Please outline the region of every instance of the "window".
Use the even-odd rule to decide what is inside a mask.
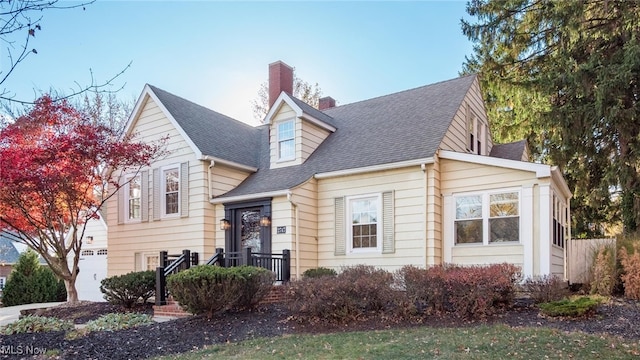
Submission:
[[[93,256],[94,254],[93,250],[82,250],[81,255],[82,256]]]
[[[97,251],[97,255],[107,255],[107,251],[109,250],[106,249],[101,249]]]
[[[180,171],[178,167],[171,168],[163,169],[162,176],[162,190],[163,188],[162,203],[163,215],[166,216],[179,215],[180,193]]]
[[[568,209],[565,203],[559,198],[554,193],[552,197],[553,205],[553,244],[562,248],[566,247],[565,246],[565,236],[568,236]]]
[[[483,244],[509,242],[518,242],[520,238],[519,192],[515,191],[505,192],[463,195],[455,197],[455,206],[454,235],[456,244]]]
[[[467,124],[467,130],[469,138],[468,146],[468,150],[473,153],[474,152],[476,139],[475,128],[476,117],[472,114],[468,119]]]
[[[159,265],[159,255],[151,255],[145,254],[143,259],[144,259],[143,271],[144,270],[151,270],[155,271],[156,269]]]
[[[348,228],[349,247],[351,251],[356,251],[379,250],[381,247],[381,199],[378,194],[373,196],[353,197],[348,199],[348,204],[350,225]]]
[[[490,231],[489,242],[493,243],[498,242],[519,241],[519,200],[517,192],[509,192],[511,193],[489,194],[490,204],[489,225]]]
[[[478,194],[473,196],[456,197],[456,219],[455,224],[456,244],[463,243],[483,243],[483,230],[482,207],[482,197]]]
[[[125,207],[126,217],[127,221],[136,221],[141,219],[141,197],[142,193],[141,182],[141,177],[138,173],[138,175],[130,176],[124,190],[126,199]]]
[[[277,127],[278,145],[278,160],[291,160],[295,158],[295,141],[294,137],[295,133],[294,124],[294,120],[291,120],[279,123],[278,123]]]
[[[6,277],[0,277],[0,290],[4,289],[6,281]]]

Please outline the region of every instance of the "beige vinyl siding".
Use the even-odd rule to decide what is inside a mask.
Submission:
[[[245,171],[239,170],[226,166],[216,164],[211,170],[211,177],[212,193],[213,197],[222,195],[238,186],[242,182],[251,174]],[[208,163],[207,165],[207,172],[208,170]]]
[[[140,137],[151,141],[168,136],[167,147],[170,155],[154,163],[148,170],[168,165],[189,162],[188,171],[189,187],[188,196],[189,216],[153,220],[153,195],[149,193],[148,213],[151,219],[147,222],[133,223],[117,225],[117,197],[112,197],[109,201],[107,218],[112,225],[109,230],[108,276],[121,274],[136,270],[136,253],[156,253],[165,250],[172,254],[180,253],[184,248],[201,253],[213,252],[214,223],[213,208],[208,201],[207,167],[208,163],[197,160],[191,148],[151,99],[147,99],[143,109],[135,124],[133,131],[139,133]],[[149,176],[149,190],[153,189],[153,176]]]
[[[511,263],[518,266],[522,266],[524,257],[523,245],[489,245],[485,246],[467,245],[459,245],[452,248],[452,263],[462,265],[481,265],[501,263]]]
[[[552,245],[551,253],[551,273],[561,279],[565,279],[565,266],[564,249],[558,246]]]
[[[469,140],[467,134],[467,117],[468,111],[474,112],[478,119],[485,127],[485,136],[482,142],[485,149],[484,154],[489,154],[492,146],[493,145],[483,100],[479,84],[478,79],[476,78],[466,95],[460,107],[454,116],[450,125],[440,145],[439,149],[461,152],[468,152],[467,148],[467,144]]]
[[[294,245],[290,248],[300,252],[299,258],[300,262],[299,271],[301,275],[305,270],[318,267],[318,243],[317,239],[318,229],[318,215],[317,182],[314,178],[292,190],[292,201],[298,205],[298,224],[299,228],[291,228],[299,234],[299,249],[295,249],[295,232],[293,235],[292,242]],[[297,278],[296,253],[292,251],[292,278]]]
[[[539,233],[537,224],[539,223],[539,196],[538,185],[542,182],[548,183],[548,179],[537,179],[535,173],[521,170],[478,164],[446,159],[440,159],[441,190],[443,195],[450,197],[449,208],[445,208],[443,216],[445,229],[443,233],[445,252],[449,252],[452,263],[465,265],[484,264],[508,262],[522,267],[526,256],[525,245],[529,247],[529,256],[533,257],[531,271],[539,274],[540,266]],[[480,193],[502,189],[519,189],[520,195],[520,224],[521,236],[529,236],[533,239],[527,243],[522,237],[518,244],[496,244],[480,245],[468,244],[454,245],[454,222],[455,205],[453,195],[476,192]],[[531,200],[527,209],[523,196],[527,191],[530,192]],[[522,229],[532,228],[534,232],[532,236],[522,233]],[[445,256],[444,262],[449,261],[449,256]]]
[[[507,168],[490,166],[446,159],[440,161],[442,193],[450,193],[469,192],[503,188],[518,187],[537,184],[541,181],[535,177],[535,173]]]
[[[409,264],[420,266],[426,266],[425,213],[426,206],[425,185],[425,175],[419,166],[332,178],[318,180],[318,266],[334,268],[338,270],[343,266],[366,264],[393,270]],[[379,252],[361,253],[346,253],[346,255],[335,255],[335,198],[371,194],[380,194],[393,190],[394,212],[394,231],[395,253],[383,254]]]
[[[300,154],[301,162],[304,162],[318,147],[325,139],[329,136],[330,132],[326,130],[321,128],[314,124],[308,121],[301,121],[302,128],[301,135],[299,139],[300,143],[299,148],[297,143],[296,147],[300,149]]]
[[[283,103],[276,115],[272,119],[270,126],[270,160],[271,168],[276,168],[301,164],[301,157],[300,140],[302,129],[301,120],[297,118],[294,110],[287,104]],[[279,161],[278,156],[278,136],[277,125],[281,122],[288,121],[290,120],[294,120],[295,144],[295,159],[287,161]]]

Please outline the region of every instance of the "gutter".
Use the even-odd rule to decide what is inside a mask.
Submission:
[[[354,168],[316,174],[313,176],[317,179],[323,179],[335,177],[354,175],[387,170],[391,170],[401,168],[415,166],[423,166],[434,163],[434,157],[427,158],[417,159],[371,166],[366,167]]]
[[[287,189],[288,190],[280,190],[260,193],[248,194],[235,196],[223,197],[218,197],[208,200],[212,204],[219,204],[244,201],[262,198],[274,197],[285,196],[291,191]]]

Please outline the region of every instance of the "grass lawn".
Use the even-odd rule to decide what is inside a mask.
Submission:
[[[502,325],[462,328],[417,328],[398,330],[325,334],[321,335],[300,335],[261,339],[222,345],[213,345],[203,350],[156,359],[201,359],[205,358],[226,359],[415,359],[605,359],[640,359],[640,346],[638,342],[603,336],[597,336],[580,333],[565,333],[561,331],[547,328],[525,328],[515,329]]]

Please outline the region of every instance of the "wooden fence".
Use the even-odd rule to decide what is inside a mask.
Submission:
[[[580,284],[588,283],[590,278],[591,266],[593,262],[594,255],[597,253],[598,249],[604,246],[615,246],[616,242],[616,238],[603,238],[601,239],[570,239],[567,245],[567,257],[568,279],[571,284],[575,283]]]

